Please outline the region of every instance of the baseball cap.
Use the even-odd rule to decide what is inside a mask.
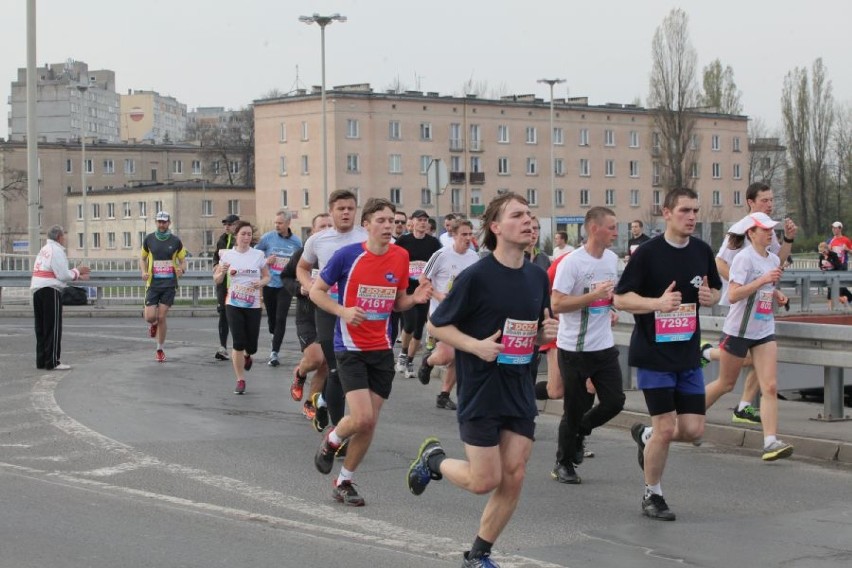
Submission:
[[[170,221],[170,216],[168,212],[164,211],[159,211],[156,215],[155,220],[158,221]]]
[[[832,223],[832,227],[843,228],[843,224],[839,221],[836,221]]]
[[[767,214],[760,212],[753,213],[744,218],[745,225],[744,226],[744,232],[754,227],[757,227],[767,229],[773,229],[778,223],[778,221],[773,221]]]
[[[231,214],[222,219],[222,223],[225,224],[232,224],[240,220],[240,217],[234,214]]]
[[[424,218],[429,218],[429,214],[424,211],[425,210],[419,209],[413,212],[411,216],[412,219],[426,217]]]

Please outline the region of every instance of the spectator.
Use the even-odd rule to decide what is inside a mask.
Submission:
[[[819,255],[820,270],[827,271],[844,270],[836,252],[830,249],[828,243],[822,242],[818,245]],[[848,305],[852,298],[852,294],[847,287],[840,287],[838,300],[842,304]],[[832,288],[829,285],[827,293],[828,305],[830,310],[833,310]]]
[[[846,236],[842,234],[843,224],[839,221],[832,222],[832,231],[833,235],[828,244],[829,248],[836,253],[841,265],[841,270],[848,270],[848,253],[852,251],[852,241]]]

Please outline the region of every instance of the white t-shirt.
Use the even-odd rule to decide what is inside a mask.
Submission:
[[[478,254],[470,249],[465,250],[462,254],[457,253],[451,244],[435,252],[428,261],[422,274],[431,282],[434,289],[439,292],[445,294],[451,289],[453,281],[459,273],[479,260]],[[430,299],[429,315],[435,310],[440,302],[434,298]]]
[[[356,226],[350,231],[342,233],[333,228],[328,228],[308,238],[304,245],[304,249],[301,259],[312,265],[319,262],[319,269],[322,270],[335,252],[339,249],[350,244],[365,242],[368,236],[366,229],[362,227]]]
[[[575,251],[574,247],[567,244],[563,247],[554,247],[553,252],[552,260],[555,260],[563,255]]]
[[[444,232],[438,237],[441,245],[446,247],[453,245],[453,236],[448,232]]]
[[[773,293],[775,288],[774,284],[766,284],[755,293],[737,302],[733,303],[723,325],[723,332],[727,335],[755,340],[769,336],[775,332],[773,308]],[[736,255],[731,265],[730,272],[730,281],[742,285],[747,285],[781,264],[779,257],[771,252],[765,257],[761,256],[752,246],[741,248],[742,253]]]
[[[743,246],[738,249],[733,249],[728,248],[729,239],[729,235],[726,234],[722,244],[716,256],[726,262],[729,268],[729,273],[734,258],[747,247],[751,247],[751,242],[746,238]],[[723,286],[721,290],[719,306],[730,306],[727,294],[729,285],[728,280],[721,276]],[[771,243],[767,250],[771,253],[776,255],[780,252],[781,246],[776,234],[773,230]]]
[[[247,308],[261,308],[261,291],[252,285],[261,279],[261,270],[266,265],[266,261],[264,252],[254,248],[250,248],[245,252],[240,252],[235,249],[229,249],[220,252],[220,262],[230,264],[229,271],[227,278],[228,288],[225,303],[234,307]]]
[[[608,298],[596,301],[580,310],[559,314],[559,325],[557,337],[557,347],[566,351],[579,352],[599,351],[612,347],[614,343],[610,315],[613,299],[611,294]],[[557,268],[552,289],[566,295],[579,296],[587,293],[598,285],[611,281],[614,285],[618,279],[618,256],[610,250],[605,250],[601,258],[594,258],[583,245],[577,249],[564,259]]]

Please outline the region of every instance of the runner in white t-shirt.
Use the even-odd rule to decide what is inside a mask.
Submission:
[[[445,247],[433,254],[429,260],[420,278],[420,282],[430,281],[433,286],[433,295],[430,301],[429,314],[430,316],[452,287],[453,282],[459,273],[479,260],[478,254],[471,249],[470,245],[473,234],[473,226],[470,220],[463,219],[452,219],[449,225],[449,230],[453,240],[451,246]],[[450,392],[456,385],[456,371],[454,363],[455,350],[448,345],[439,342],[434,350],[425,354],[418,372],[418,378],[423,385],[430,383],[432,368],[437,365],[446,365],[441,388],[436,400],[436,407],[451,410],[456,410],[456,405],[450,398]]]

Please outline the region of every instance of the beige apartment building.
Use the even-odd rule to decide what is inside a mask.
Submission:
[[[230,160],[194,145],[104,144],[89,138],[86,145],[85,176],[80,172],[83,167],[80,143],[42,143],[38,145],[39,216],[42,238],[50,225],[61,224],[71,234],[73,225],[85,215],[90,224],[88,237],[90,253],[108,254],[107,246],[94,247],[96,238],[107,243],[107,232],[116,233],[120,250],[123,232],[130,231],[134,239],[137,232],[145,230],[145,219],[149,220],[147,228],[152,231],[157,201],[179,207],[179,211],[192,212],[193,221],[184,217],[180,223],[186,230],[201,231],[207,220],[219,220],[229,213],[229,201],[237,199],[240,212],[252,219],[255,211],[253,185],[242,174],[242,162],[237,158]],[[28,244],[26,176],[26,144],[22,142],[0,142],[0,189],[17,179],[0,197],[0,253],[25,252]],[[123,206],[125,201],[133,203],[130,218],[135,219],[140,228],[104,228],[127,221]],[[200,232],[196,239],[187,242],[193,255],[203,251],[204,237]],[[78,212],[75,196],[82,202],[82,188],[84,176],[87,193],[88,211]],[[188,203],[166,197],[184,192],[195,193]],[[139,202],[146,203],[144,216],[139,214]],[[76,249],[77,235],[69,243],[69,248]],[[114,208],[114,216],[107,215],[111,202]],[[214,222],[212,229],[221,228]]]
[[[130,91],[120,97],[120,128],[122,140],[132,142],[148,140],[158,144],[170,142],[178,142],[186,140],[187,120],[187,107],[171,96],[161,95],[155,91],[143,90]]]
[[[625,104],[589,105],[586,97],[554,100],[552,138],[550,102],[529,95],[504,97],[494,100],[416,92],[375,93],[368,84],[334,87],[327,92],[329,192],[344,187],[358,192],[360,202],[371,196],[388,198],[409,214],[420,207],[437,216],[456,211],[476,218],[490,199],[501,192],[512,191],[525,196],[542,222],[543,239],[556,230],[567,230],[575,241],[587,208],[603,204],[615,209],[623,228],[618,246],[625,247],[629,220],[642,219],[648,232],[663,226],[660,207],[664,194],[660,158],[660,142],[650,110]],[[278,98],[255,101],[256,196],[258,211],[287,207],[302,214],[295,225],[305,227],[313,215],[324,210],[322,164],[322,114],[319,88]],[[698,235],[715,243],[720,240],[726,225],[744,216],[749,159],[746,117],[699,112],[691,144],[695,161],[689,172],[693,188],[699,192],[702,210]],[[430,192],[425,174],[431,160],[442,160],[449,171],[449,182],[441,196]]]

